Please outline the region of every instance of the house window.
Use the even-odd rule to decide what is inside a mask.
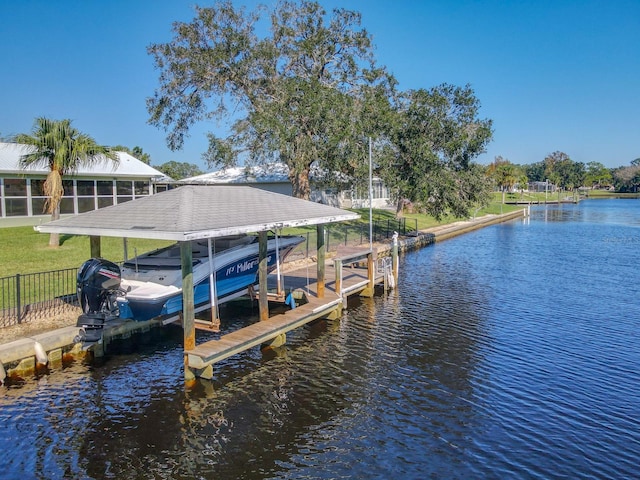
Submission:
[[[102,208],[113,205],[114,201],[114,182],[110,180],[109,181],[101,180],[96,182],[97,188],[98,200],[98,208]]]
[[[98,196],[113,196],[113,182],[111,181],[97,181],[97,192]]]
[[[22,198],[8,197],[5,199],[6,203],[6,216],[24,216],[28,215],[27,204],[27,198]]]
[[[134,184],[135,193],[136,197],[141,196],[145,196],[149,195],[149,183],[144,181],[135,181]]]
[[[4,193],[6,197],[27,197],[27,187],[25,179],[4,179]]]
[[[45,197],[32,197],[32,214],[35,215],[39,215],[46,214],[45,207],[46,202],[47,198]]]
[[[109,196],[111,197],[98,197],[98,209],[113,205],[113,196]]]
[[[32,179],[30,183],[31,183],[31,193],[32,197],[42,197],[46,196],[44,190],[44,186],[45,180]]]
[[[44,186],[45,180],[41,179],[30,179],[31,193],[31,197],[32,215],[39,215],[46,214],[45,207],[46,201],[48,197],[45,194],[44,190]]]
[[[78,213],[82,213],[90,211],[95,210],[95,198],[93,197],[87,197],[83,198],[79,197],[78,200]]]
[[[87,212],[132,200],[137,197],[147,196],[151,194],[153,186],[149,180],[104,180],[66,179],[62,181],[63,193],[59,206],[61,214],[69,215]],[[45,209],[49,198],[45,193],[45,187],[46,179],[42,176],[38,178],[0,178],[0,217],[22,217],[48,215]]]
[[[5,212],[6,217],[13,216],[24,216],[28,215],[27,192],[27,181],[24,179],[12,179],[4,179]]]
[[[64,189],[63,197],[60,204],[60,214],[75,214],[74,202],[75,194],[74,180],[63,180],[63,191]]]
[[[133,199],[133,181],[117,181],[117,203],[119,204]]]
[[[132,182],[130,181],[118,181],[116,182],[117,186],[117,194],[118,196],[123,195],[132,195],[133,193],[132,186]]]
[[[73,180],[63,180],[63,186],[64,194],[63,192],[64,197],[69,197],[73,198],[74,196],[74,187]]]
[[[60,205],[60,213],[63,214],[74,214],[75,212],[74,205],[74,201],[73,197],[66,197],[66,196],[62,198]],[[73,191],[71,188],[71,192]]]
[[[78,180],[77,183],[77,194],[80,198],[80,196],[94,196],[95,192],[94,181]]]

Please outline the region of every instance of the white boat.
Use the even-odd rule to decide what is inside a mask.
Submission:
[[[212,295],[217,305],[248,293],[248,287],[258,284],[259,243],[257,235],[237,235],[208,240],[192,241],[192,248],[194,299],[194,307],[210,304]],[[126,293],[116,299],[120,318],[129,318],[140,321],[172,315],[182,311],[182,276],[180,246],[176,244],[135,257],[125,262],[121,268],[122,279],[120,288]],[[300,236],[276,236],[267,240],[267,268],[270,273],[305,239]]]

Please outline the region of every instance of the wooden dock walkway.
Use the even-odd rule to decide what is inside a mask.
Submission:
[[[304,298],[301,305],[253,324],[221,336],[217,339],[205,342],[185,351],[189,367],[195,370],[197,375],[204,378],[211,378],[213,364],[253,347],[261,345],[279,346],[286,342],[286,333],[319,318],[334,319],[339,318],[349,296],[362,293],[372,295],[368,289],[384,281],[384,272],[378,274],[374,265],[372,282],[369,277],[369,265],[363,267],[357,263],[362,259],[367,259],[367,252],[360,250],[356,252],[348,252],[331,263],[327,262],[325,269],[325,285],[323,297],[318,297],[318,284],[316,280],[316,265],[305,266],[281,274],[283,278],[284,286],[287,291],[294,291],[295,296]],[[269,277],[270,289],[276,286],[276,277],[273,273]]]

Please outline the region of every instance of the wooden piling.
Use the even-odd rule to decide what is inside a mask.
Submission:
[[[268,239],[266,230],[262,232],[259,232],[259,264],[258,268],[259,272],[259,315],[260,321],[268,320],[269,316],[267,279],[267,271],[268,261],[267,254],[268,250],[267,245]]]
[[[90,253],[92,258],[100,258],[101,256],[101,237],[99,236],[90,236]]]
[[[318,224],[317,227],[317,294],[318,298],[324,298],[325,294],[325,270],[326,248],[325,242],[326,240],[326,232],[324,224]]]
[[[195,347],[195,322],[194,303],[192,253],[191,242],[187,241],[180,242],[182,274],[182,283],[183,305],[182,319],[184,340],[184,351],[190,350]],[[185,353],[184,360],[184,373],[185,381],[189,381],[195,379],[195,374],[190,370],[188,357]]]

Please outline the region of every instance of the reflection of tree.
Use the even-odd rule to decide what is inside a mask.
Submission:
[[[437,383],[436,388],[444,387],[447,392],[452,395],[452,402],[460,394],[468,395],[471,391],[470,379],[478,361],[477,340],[483,334],[482,318],[478,316],[478,306],[486,302],[483,293],[483,283],[474,277],[472,270],[462,258],[450,263],[435,263],[428,269],[427,278],[415,278],[412,280],[425,288],[422,301],[405,302],[404,317],[415,318],[415,325],[406,337],[407,365],[413,367],[415,373]],[[410,287],[401,285],[401,289]]]
[[[556,222],[579,221],[579,218],[582,213],[579,209],[574,208],[574,205],[565,205],[561,204],[551,205],[544,205],[544,208],[538,209],[532,209],[531,214],[532,219],[536,220],[542,218],[543,218],[545,222]]]

